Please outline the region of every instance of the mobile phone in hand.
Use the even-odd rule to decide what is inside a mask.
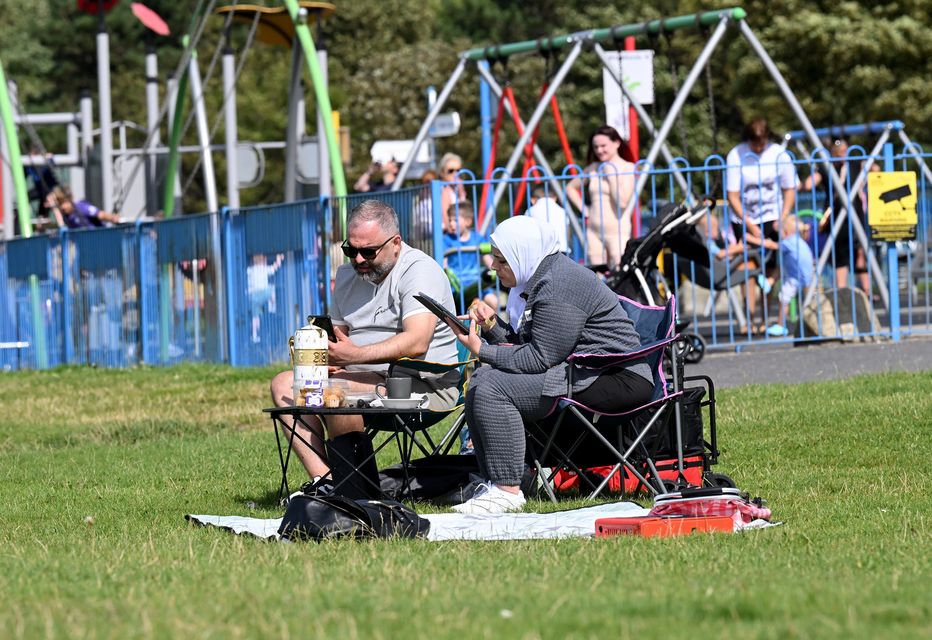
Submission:
[[[337,342],[337,341],[332,322],[330,317],[325,315],[312,315],[308,317],[308,324],[318,327],[324,330],[327,334],[330,342]]]

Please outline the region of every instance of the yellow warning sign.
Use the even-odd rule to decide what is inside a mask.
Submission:
[[[915,172],[876,172],[868,174],[868,223],[871,231],[872,239],[887,241],[912,240],[916,238],[917,217],[917,178]]]

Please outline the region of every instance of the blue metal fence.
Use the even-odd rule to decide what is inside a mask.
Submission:
[[[227,212],[224,219],[224,258],[228,296],[228,338],[230,362],[235,365],[258,365],[285,360],[287,356],[287,341],[297,328],[305,324],[307,315],[325,313],[329,285],[327,245],[327,212],[316,200],[290,204],[250,208]]]
[[[260,365],[287,360],[287,340],[310,314],[327,313],[334,270],[342,263],[343,215],[364,199],[375,198],[388,202],[398,212],[404,241],[441,261],[461,226],[446,239],[441,204],[454,193],[454,213],[482,201],[484,182],[463,171],[459,185],[437,182],[397,191],[247,208],[95,230],[69,231],[0,243],[0,277],[7,285],[0,299],[0,364],[5,370],[81,363],[111,367],[191,361],[229,362],[235,365]],[[839,289],[839,266],[844,260],[825,232],[817,232],[818,216],[825,214],[830,225],[839,213],[834,192],[810,188],[797,191],[793,211],[814,225],[808,241],[815,256],[827,252],[813,297],[800,290],[788,304],[788,318],[777,296],[784,257],[774,251],[772,293],[753,308],[746,291],[759,286],[755,277],[748,286],[745,265],[761,267],[769,255],[751,244],[738,251],[735,263],[723,271],[710,253],[688,261],[663,253],[649,283],[660,296],[673,292],[680,299],[680,317],[714,349],[740,349],[751,343],[893,336],[896,317],[903,336],[932,333],[932,177],[924,162],[930,157],[914,147],[903,152],[871,159],[880,166],[917,172],[917,241],[892,246],[871,241],[865,292],[873,311],[846,329],[842,309],[856,300],[853,288]],[[671,168],[638,166],[626,179],[647,178],[634,218],[635,238],[652,229],[665,202],[680,202],[688,195],[711,194],[720,202],[714,213],[696,224],[703,234],[716,227],[724,231],[723,248],[739,246],[746,230],[730,236],[725,159],[715,156],[694,167],[678,159]],[[592,223],[623,215],[620,203],[608,211],[599,192],[587,188],[589,178],[605,184],[620,177],[604,171],[580,182],[570,170],[542,185],[568,215],[558,218],[571,256],[584,263],[594,238],[605,244],[610,226]],[[489,206],[490,222],[478,241],[486,241],[500,219],[512,214],[519,199],[526,212],[535,180],[511,178],[498,170],[487,187],[488,202],[498,188],[501,192],[497,207]],[[474,260],[482,270],[482,251],[460,247],[447,252],[452,266]],[[814,158],[793,161],[801,183],[818,168]],[[567,188],[581,188],[583,216],[577,215],[566,194]],[[754,332],[757,325],[783,325],[790,333],[782,337]],[[864,150],[854,146],[844,160],[859,164],[870,159]],[[883,301],[893,291],[900,302],[889,313]],[[457,292],[463,307],[475,293],[464,287]],[[843,187],[850,193],[857,175],[846,175]],[[504,303],[504,294],[486,281],[476,291],[494,288]],[[847,247],[849,261],[854,262],[856,242]],[[818,327],[806,330],[805,323],[813,317]],[[849,273],[848,283],[854,285],[861,275]],[[840,228],[852,232],[850,216]],[[710,290],[709,271],[719,284]]]
[[[95,230],[65,231],[61,232],[55,267],[57,291],[50,300],[58,300],[60,322],[49,324],[49,344],[58,344],[62,348],[52,362],[113,367],[123,367],[138,363],[139,321],[137,290],[138,274],[134,229],[129,226]]]

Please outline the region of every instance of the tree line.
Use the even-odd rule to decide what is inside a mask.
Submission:
[[[517,0],[427,0],[417,3],[394,0],[335,2],[336,11],[315,36],[328,53],[331,101],[351,135],[351,156],[346,159],[349,184],[369,163],[368,151],[375,140],[413,138],[427,113],[426,87],[441,87],[456,65],[459,52],[476,47],[731,7],[736,3],[707,0],[595,3],[572,0],[538,0],[532,7]],[[777,64],[815,126],[899,119],[916,142],[926,140],[932,117],[932,6],[924,0],[751,0],[743,3],[749,24]],[[37,0],[27,3],[0,0],[0,58],[9,77],[18,83],[20,103],[32,113],[76,109],[82,90],[96,98],[95,17],[78,11],[74,0]],[[731,30],[710,61],[710,92],[703,77],[691,93],[670,141],[673,151],[696,161],[714,152],[724,155],[737,140],[743,123],[756,115],[768,116],[775,132],[799,128],[799,124],[738,30]],[[145,122],[145,46],[157,47],[162,78],[176,66],[183,50],[179,38],[188,29],[196,2],[146,1],[172,28],[171,37],[152,37],[131,14],[129,2],[120,2],[105,18],[111,41],[113,118]],[[250,25],[234,23],[230,34],[237,57],[248,56],[237,90],[240,140],[284,139],[290,53],[259,42],[244,50]],[[557,94],[576,162],[583,162],[588,134],[604,120],[601,65],[593,53],[582,54]],[[655,116],[660,120],[709,34],[694,30],[638,39],[637,47],[655,49]],[[439,153],[455,150],[476,173],[481,169],[478,76],[469,73],[452,95],[448,108],[461,113],[461,134],[437,141]],[[528,54],[494,66],[497,77],[512,84],[523,116],[529,117],[548,69],[544,56]],[[264,184],[241,192],[244,205],[282,200],[282,158],[269,154]],[[224,17],[211,16],[197,48],[203,74],[223,41]],[[221,118],[222,89],[219,67],[204,84],[209,118]],[[564,164],[552,120],[545,119],[538,142],[556,167]],[[204,203],[197,179],[184,198],[186,211],[203,211]],[[48,147],[64,147],[64,131],[41,131]],[[307,128],[312,134],[317,120],[309,90]],[[510,126],[503,127],[502,149],[518,138]],[[182,143],[197,143],[193,126]],[[196,157],[184,160],[183,171],[192,171]],[[218,157],[218,175],[223,175],[223,159]]]

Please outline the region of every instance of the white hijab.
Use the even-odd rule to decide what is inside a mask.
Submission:
[[[517,330],[523,320],[526,301],[521,295],[528,281],[534,274],[544,258],[559,251],[559,242],[551,226],[543,224],[530,216],[520,215],[508,219],[499,224],[491,236],[491,244],[501,252],[516,277],[516,285],[510,289],[506,308],[511,326]]]

